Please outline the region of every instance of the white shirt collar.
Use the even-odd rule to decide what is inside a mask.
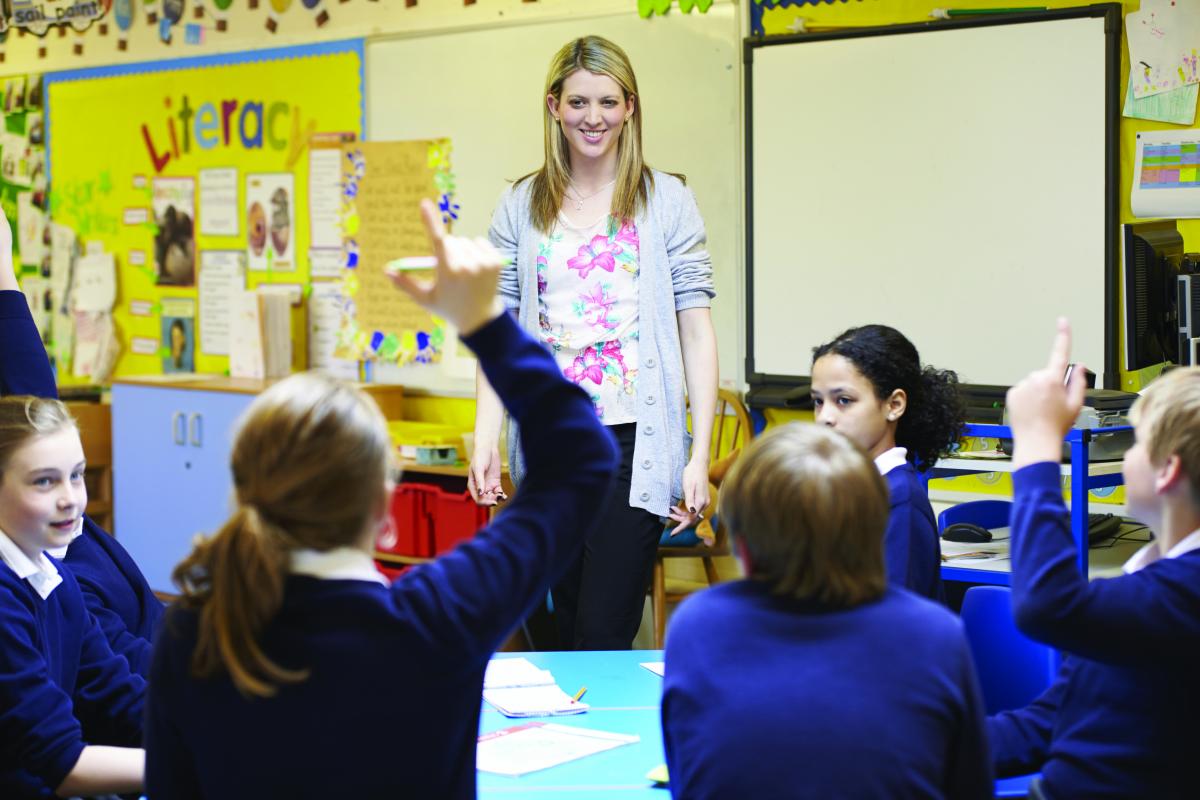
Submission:
[[[350,580],[373,581],[388,587],[388,581],[378,571],[369,555],[363,551],[352,547],[341,547],[325,551],[310,549],[297,549],[292,551],[291,556],[290,571],[294,574],[305,575],[325,580]]]
[[[31,560],[7,535],[0,531],[0,559],[22,579],[27,581],[44,601],[63,580],[57,569],[44,553],[39,553],[36,560]]]
[[[881,475],[886,475],[896,468],[904,465],[907,459],[907,452],[906,448],[900,447],[894,447],[877,456],[874,460],[875,464],[878,470]]]
[[[67,544],[59,547],[46,549],[45,553],[60,561],[65,558],[70,545],[74,541],[82,534],[82,519],[76,531],[71,537]]]
[[[1136,553],[1123,565],[1123,571],[1127,574],[1135,572],[1162,558],[1170,559],[1178,557],[1190,551],[1200,549],[1200,529],[1197,529],[1174,545],[1164,556],[1160,556],[1157,542],[1151,542]]]

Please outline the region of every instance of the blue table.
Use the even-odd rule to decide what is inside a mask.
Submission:
[[[540,719],[554,723],[640,736],[641,741],[517,778],[478,772],[478,795],[481,799],[525,797],[541,800],[583,800],[607,798],[622,800],[669,800],[669,791],[656,787],[643,777],[650,770],[665,762],[659,712],[663,679],[638,665],[643,662],[663,661],[662,650],[633,651],[498,653],[497,658],[524,657],[536,666],[551,670],[559,686],[570,695],[584,685],[590,710],[583,714]],[[485,703],[481,714],[480,733],[486,733],[521,724],[527,720],[507,718]],[[997,780],[996,797],[1024,797],[1029,777]]]

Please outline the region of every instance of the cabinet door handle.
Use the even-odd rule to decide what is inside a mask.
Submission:
[[[202,447],[203,435],[202,415],[196,412],[189,415],[188,425],[191,445],[195,447]]]
[[[172,432],[174,443],[181,446],[186,444],[186,430],[185,426],[184,413],[180,411],[175,411],[172,417]]]

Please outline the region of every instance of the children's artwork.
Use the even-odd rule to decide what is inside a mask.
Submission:
[[[25,93],[26,81],[25,76],[16,76],[5,79],[4,86],[4,102],[3,109],[5,113],[12,113],[24,110],[25,106]]]
[[[30,162],[33,151],[26,137],[13,133],[0,133],[0,176],[5,182],[24,187],[32,186],[32,171]]]
[[[228,236],[235,236],[239,235],[238,169],[230,168],[199,169],[199,226],[201,235]]]
[[[164,298],[162,302],[162,360],[164,373],[194,372],[195,301],[190,298]]]
[[[1126,30],[1129,49],[1131,82],[1134,86],[1134,96],[1138,99],[1200,82],[1200,4],[1175,0],[1142,0],[1140,10],[1126,15]]]
[[[245,289],[245,253],[241,251],[201,251],[199,286],[200,334],[200,348],[203,353],[211,354],[228,355],[230,351],[231,313],[234,298]]]
[[[74,282],[72,288],[73,309],[77,311],[98,312],[111,312],[116,298],[116,275],[113,254],[100,252],[85,255],[76,260]]]
[[[29,191],[17,193],[17,234],[19,255],[22,264],[40,266],[46,254],[44,239],[46,216],[45,211],[34,204],[34,193]]]
[[[157,228],[154,240],[156,283],[160,285],[191,286],[195,285],[195,247],[194,230],[195,208],[195,179],[190,177],[155,177],[152,181],[152,207]]]
[[[1200,94],[1200,84],[1192,84],[1169,91],[1139,99],[1134,99],[1134,85],[1130,80],[1123,108],[1123,117],[1166,122],[1181,125],[1190,125],[1194,123],[1197,107],[1197,99]]]
[[[386,262],[400,257],[428,255],[429,247],[419,213],[419,201],[426,197],[438,203],[448,226],[457,216],[458,206],[453,202],[454,178],[449,169],[450,142],[446,139],[399,142],[364,142],[342,146],[343,225],[346,272],[343,289],[350,300],[349,311],[339,335],[338,357],[360,359],[376,358],[400,364],[440,362],[446,335],[443,321],[435,318],[391,284],[383,272]]]
[[[1135,216],[1145,218],[1165,217],[1180,218],[1200,218],[1200,128],[1177,131],[1142,131],[1136,135],[1134,176],[1131,197],[1131,207]]]
[[[246,210],[249,268],[254,271],[291,271],[295,269],[295,236],[294,232],[295,206],[294,177],[290,172],[269,174],[248,174],[246,180]]]
[[[26,116],[26,135],[31,145],[40,146],[44,144],[44,115],[40,112],[29,112]]]

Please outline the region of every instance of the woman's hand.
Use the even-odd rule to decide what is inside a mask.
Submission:
[[[668,517],[677,524],[669,534],[673,537],[682,531],[699,523],[704,517],[704,513],[710,503],[708,469],[708,465],[706,461],[692,460],[684,469],[682,479],[684,499],[669,510]]]
[[[483,448],[476,448],[471,461],[468,473],[468,488],[474,501],[480,506],[495,506],[500,501],[507,499],[501,483],[501,461],[497,445]]]

